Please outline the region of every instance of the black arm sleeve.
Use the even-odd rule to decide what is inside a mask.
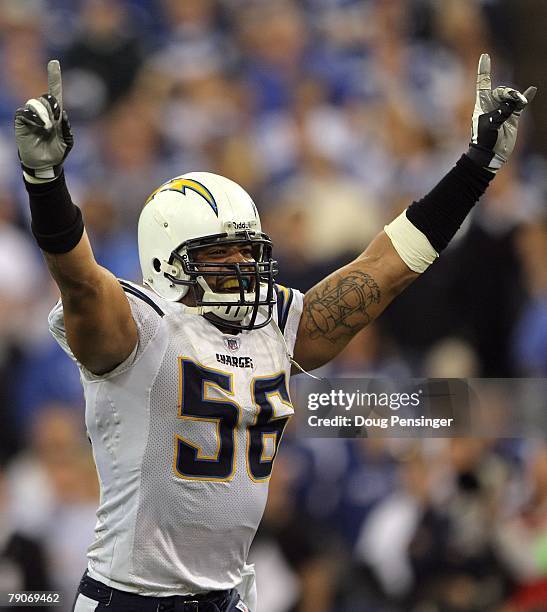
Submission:
[[[472,208],[486,190],[494,174],[479,166],[466,155],[462,155],[454,167],[424,198],[414,203],[407,209],[406,213],[408,220],[425,235],[438,254],[446,247],[457,231]]]

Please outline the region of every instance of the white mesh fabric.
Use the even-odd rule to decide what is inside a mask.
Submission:
[[[101,483],[101,497],[95,540],[88,552],[90,576],[117,588],[152,595],[188,594],[235,587],[247,575],[247,590],[252,591],[252,572],[244,569],[248,550],[259,523],[267,497],[268,481],[253,481],[248,470],[247,428],[256,421],[257,409],[250,394],[254,377],[274,376],[284,371],[288,380],[290,364],[283,345],[272,326],[238,335],[239,347],[231,353],[226,336],[201,316],[188,313],[181,304],[167,302],[140,287],[166,313],[162,319],[149,304],[132,295],[128,297],[138,330],[138,345],[133,357],[105,377],[82,378],[86,399],[86,422]],[[210,391],[215,398],[234,401],[241,407],[236,430],[235,469],[231,478],[223,482],[180,478],[174,467],[177,434],[210,453],[216,448],[216,426],[211,422],[179,419],[180,357],[197,362],[207,368],[231,375],[233,395]],[[287,340],[292,350],[302,306],[301,294],[295,293],[285,326]],[[52,333],[69,354],[62,322],[62,310],[58,305],[49,317]],[[237,367],[219,363],[217,354],[237,355],[251,359],[253,367]],[[275,405],[276,416],[291,415],[292,407],[283,404]]]
[[[284,335],[291,353],[293,353],[296,341],[297,333],[303,309],[303,302],[304,296],[299,290],[291,289],[293,297],[289,310],[287,321],[285,326]]]
[[[221,369],[216,360],[216,351],[225,352],[222,334],[199,316],[190,314],[188,323],[181,327],[177,322],[172,323],[174,341],[167,351],[151,392],[151,419],[149,439],[144,456],[140,500],[135,537],[135,577],[167,584],[185,579],[185,589],[191,591],[231,588],[241,580],[240,572],[263,511],[267,494],[267,483],[255,483],[248,477],[246,463],[246,429],[254,417],[255,410],[251,403],[250,390],[251,372],[235,371],[233,383],[237,403],[242,407],[239,426],[236,432],[237,448],[235,472],[230,482],[214,482],[203,480],[184,480],[174,473],[174,433],[182,435],[207,450],[215,436],[216,426],[211,423],[178,420],[178,357],[182,356],[198,360],[203,366]],[[242,340],[241,354],[246,354],[244,345],[252,339],[248,334]],[[169,494],[158,497],[158,488]]]
[[[281,329],[289,352],[293,355],[299,325],[302,314],[304,296],[299,290],[287,288],[280,285],[276,285],[278,307],[274,309],[274,320]]]
[[[159,327],[161,319],[157,313],[147,304],[140,299],[130,294],[126,293],[138,331],[138,341],[136,347],[127,359],[110,372],[102,375],[97,375],[91,372],[77,361],[68,344],[64,322],[62,301],[60,299],[50,312],[48,318],[49,329],[54,338],[71,359],[76,362],[83,377],[90,381],[103,380],[122,373],[136,361],[144,351]]]

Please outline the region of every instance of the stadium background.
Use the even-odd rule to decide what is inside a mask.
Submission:
[[[303,0],[297,1],[195,0],[1,0],[0,9],[0,591],[12,586],[18,565],[32,577],[26,588],[60,588],[70,600],[85,565],[85,550],[92,537],[98,489],[83,426],[82,398],[77,371],[47,333],[46,316],[58,295],[28,230],[28,213],[12,132],[14,108],[46,89],[46,60],[59,56],[64,71],[65,99],[77,141],[65,169],[74,200],[81,205],[97,259],[119,276],[140,281],[136,244],[136,218],[148,193],[167,178],[193,169],[212,170],[240,182],[255,198],[280,263],[280,282],[304,290],[362,250],[374,234],[409,202],[427,192],[467,147],[476,65],[481,51],[492,54],[495,84],[539,85],[539,94],[522,125],[516,152],[442,259],[324,371],[330,375],[547,376],[546,81],[545,76],[547,4],[541,0]],[[289,429],[278,458],[265,517],[251,552],[258,569],[260,612],[405,610],[547,610],[547,447],[543,439],[373,440],[301,440]]]

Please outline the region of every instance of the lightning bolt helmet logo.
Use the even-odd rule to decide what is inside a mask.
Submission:
[[[193,179],[181,178],[175,178],[162,185],[151,194],[146,201],[145,205],[149,203],[159,192],[168,191],[175,191],[186,195],[186,189],[191,190],[200,195],[211,208],[218,218],[218,207],[214,197],[210,191],[201,183]]]

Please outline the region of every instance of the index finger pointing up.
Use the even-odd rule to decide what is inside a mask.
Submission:
[[[478,65],[477,76],[477,91],[486,90],[491,90],[491,62],[489,54],[485,53],[480,56]]]
[[[62,84],[60,64],[58,60],[52,60],[48,62],[47,70],[48,74],[48,92],[55,97],[60,107],[62,112],[63,107],[62,92]]]

